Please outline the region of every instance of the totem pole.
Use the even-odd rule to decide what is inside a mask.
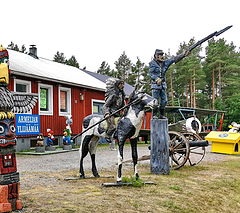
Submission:
[[[15,93],[10,92],[7,87],[9,83],[9,70],[8,61],[9,57],[8,55],[8,51],[0,45],[0,212],[9,212],[13,210],[17,210],[22,209],[22,203],[19,199],[19,191],[20,187],[19,178],[19,173],[17,172],[15,148],[17,140],[15,133],[15,116],[14,112],[26,112],[33,108],[37,101],[37,97],[35,94]]]

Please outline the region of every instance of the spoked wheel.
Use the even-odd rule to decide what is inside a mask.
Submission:
[[[170,168],[173,169],[178,169],[182,167],[186,162],[188,160],[190,151],[189,144],[188,140],[185,138],[183,134],[182,134],[178,132],[170,131],[168,132],[169,136],[169,154]]]
[[[204,157],[206,152],[206,148],[205,147],[197,146],[193,146],[195,147],[190,147],[190,153],[189,158],[188,160],[190,165],[192,166],[196,165],[201,162]],[[192,141],[201,141],[202,139],[199,135],[192,133],[183,133],[183,134],[189,142],[190,143]]]

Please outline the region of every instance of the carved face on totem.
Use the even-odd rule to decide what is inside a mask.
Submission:
[[[14,114],[8,112],[8,116],[6,112],[0,112],[0,146],[3,147],[7,146],[8,145],[16,145],[15,124],[15,121]],[[10,115],[11,114],[13,115]]]
[[[8,51],[0,45],[0,86],[7,86],[9,82],[9,70],[8,66],[9,60]]]

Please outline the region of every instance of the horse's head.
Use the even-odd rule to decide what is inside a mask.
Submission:
[[[142,93],[142,88],[138,89],[140,90],[135,90],[130,94],[129,99],[129,103],[135,102],[137,102],[132,105],[139,105],[139,107],[145,108],[143,107],[148,107],[152,108],[157,105],[157,103],[156,99],[155,99],[149,95],[143,92]]]

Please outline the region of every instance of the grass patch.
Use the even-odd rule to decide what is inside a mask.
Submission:
[[[101,184],[108,182],[116,182],[116,178],[109,178],[87,179],[68,181],[64,181],[64,178],[77,175],[78,171],[74,170],[61,172],[49,172],[27,173],[21,174],[21,187],[20,198],[24,205],[24,212],[54,212],[58,213],[73,212],[154,212],[174,213],[225,212],[238,213],[240,208],[240,164],[238,156],[224,162],[205,163],[192,167],[186,166],[179,170],[171,171],[169,175],[155,175],[150,173],[149,165],[143,164],[139,164],[139,171],[142,182],[151,181],[158,185],[144,185],[144,187],[102,187]],[[140,182],[131,177],[133,170],[125,168],[123,181],[136,183]],[[114,171],[105,169],[98,172],[103,176],[110,176],[116,174],[116,170]],[[91,173],[91,171],[86,171],[86,173]]]
[[[131,178],[127,177],[122,177],[122,182],[125,183],[129,183],[134,187],[142,187],[144,184],[144,182],[140,179],[137,180],[135,177],[129,177]]]
[[[176,191],[182,191],[182,188],[180,186],[174,185],[176,186],[171,186],[168,188]]]

